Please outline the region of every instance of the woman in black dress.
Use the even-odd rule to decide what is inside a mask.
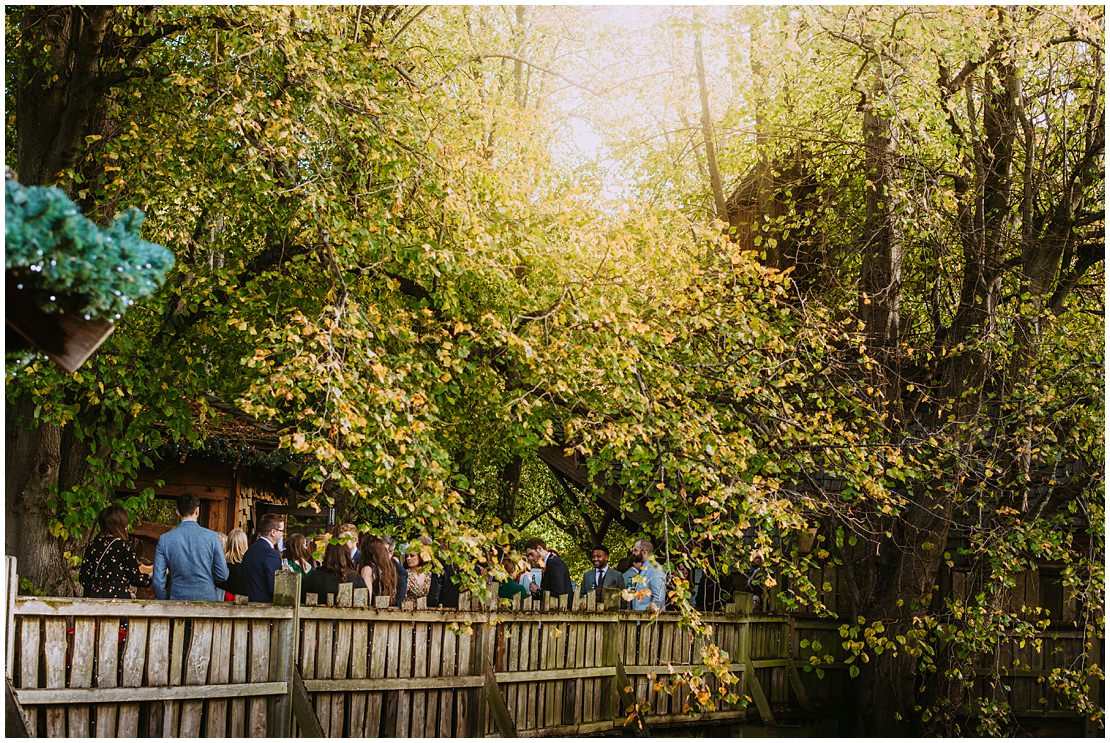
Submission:
[[[141,569],[130,546],[130,537],[127,531],[128,515],[122,507],[115,505],[103,509],[98,516],[100,533],[86,549],[82,561],[79,577],[86,598],[106,598],[131,599],[131,587],[149,586],[151,582],[150,571]]]
[[[347,546],[340,544],[328,544],[324,556],[323,564],[303,577],[302,582],[302,603],[308,594],[312,593],[318,596],[318,605],[326,605],[327,594],[338,595],[338,588],[341,583],[352,583],[354,588],[365,588],[366,584],[358,573]]]
[[[228,578],[222,582],[217,582],[217,587],[224,589],[225,593],[224,601],[234,602],[236,595],[247,595],[246,579],[243,570],[243,559],[248,547],[247,534],[241,529],[235,528],[227,536],[225,547],[225,559],[228,569]]]

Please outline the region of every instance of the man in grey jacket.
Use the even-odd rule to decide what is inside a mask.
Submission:
[[[177,511],[182,520],[178,526],[160,537],[155,551],[152,585],[156,598],[163,599],[197,601],[219,601],[223,599],[223,591],[216,588],[216,582],[227,580],[228,570],[219,536],[215,532],[200,526],[198,522],[200,507],[199,499],[191,493],[184,493],[177,497]]]
[[[592,550],[591,559],[595,567],[587,570],[583,574],[580,592],[580,597],[586,597],[590,591],[596,591],[598,601],[602,602],[606,591],[621,591],[625,585],[624,576],[616,570],[609,567],[609,549],[599,545]]]

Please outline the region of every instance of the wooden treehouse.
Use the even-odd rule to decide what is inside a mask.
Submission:
[[[135,489],[154,488],[156,505],[132,527],[132,534],[137,538],[140,556],[151,562],[158,537],[179,523],[172,501],[183,492],[194,493],[201,501],[200,525],[225,534],[238,527],[249,533],[264,513],[275,512],[285,516],[291,531],[322,532],[329,526],[327,513],[299,506],[305,498],[297,468],[291,464],[272,464],[258,454],[272,454],[278,449],[278,437],[274,431],[233,407],[210,397],[208,403],[221,409],[227,416],[219,425],[211,426],[205,436],[210,449],[167,457],[140,471],[135,480]]]

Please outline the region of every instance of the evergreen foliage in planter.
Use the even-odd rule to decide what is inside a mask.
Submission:
[[[122,212],[108,228],[101,228],[81,214],[75,204],[59,189],[52,187],[24,187],[12,178],[6,178],[6,267],[9,281],[18,289],[27,292],[32,303],[46,314],[73,313],[86,320],[117,321],[125,310],[137,300],[153,294],[161,285],[174,262],[173,253],[162,246],[140,239],[139,233],[144,217],[142,211],[132,208]]]

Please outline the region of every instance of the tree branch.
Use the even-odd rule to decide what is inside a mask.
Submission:
[[[438,87],[448,80],[458,69],[464,65],[486,59],[505,59],[515,61],[556,77],[562,80],[571,86],[589,93],[597,97],[601,97],[599,93],[587,86],[570,79],[558,72],[515,54],[507,53],[486,53],[467,56],[454,65],[449,71],[438,80],[425,88],[422,92],[427,93]]]

